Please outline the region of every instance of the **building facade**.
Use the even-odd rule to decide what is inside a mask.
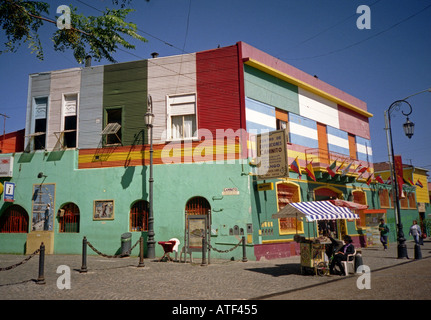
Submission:
[[[192,243],[189,225],[192,217],[206,217],[206,231],[212,247],[224,251],[231,249],[245,236],[248,257],[256,259],[281,257],[298,254],[299,247],[294,236],[317,237],[329,225],[338,238],[350,233],[357,245],[367,245],[366,216],[383,213],[374,182],[369,120],[372,116],[364,102],[241,41],[231,46],[189,54],[101,66],[92,66],[40,73],[30,75],[26,122],[24,151],[12,154],[13,168],[11,175],[1,177],[2,181],[15,184],[13,199],[2,198],[0,213],[0,253],[30,253],[43,239],[49,253],[80,254],[84,235],[102,253],[115,254],[121,251],[120,235],[131,231],[133,243],[148,233],[149,151],[148,131],[143,120],[150,103],[155,116],[153,130],[154,152],[154,226],[156,242],[179,238],[181,248]],[[361,205],[360,219],[310,223],[295,218],[275,219],[271,217],[289,203],[337,199]],[[270,176],[260,175],[258,140],[275,131],[287,140],[281,145],[285,157],[283,173]],[[240,258],[243,252],[237,248],[228,253],[210,252],[214,256],[222,258]],[[156,244],[157,256],[163,255],[162,247]]]

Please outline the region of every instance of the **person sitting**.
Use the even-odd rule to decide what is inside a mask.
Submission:
[[[347,261],[347,257],[349,254],[353,254],[355,251],[354,245],[352,243],[353,241],[350,236],[346,235],[345,235],[343,239],[345,243],[334,255],[334,257],[330,265],[330,273],[334,275],[334,269],[335,265],[337,265],[341,271],[341,275],[345,275],[345,271],[343,266],[342,261]]]

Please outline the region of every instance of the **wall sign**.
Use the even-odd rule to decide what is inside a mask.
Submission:
[[[266,179],[287,177],[289,172],[288,167],[288,163],[286,139],[286,130],[277,130],[272,132],[257,135],[257,159],[256,163],[257,169],[257,179]]]
[[[13,157],[4,157],[0,158],[0,177],[12,177],[13,175]]]
[[[15,188],[15,184],[10,182],[5,182],[4,185],[4,202],[14,202],[14,196]]]

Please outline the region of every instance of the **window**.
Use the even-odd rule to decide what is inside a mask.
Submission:
[[[391,207],[391,201],[389,193],[390,192],[386,189],[381,189],[380,191],[379,189],[379,194],[380,206],[383,207]]]
[[[130,231],[148,231],[148,222],[149,204],[148,202],[143,200],[139,200],[132,205],[130,212]]]
[[[197,136],[196,105],[196,94],[186,94],[182,95],[168,96],[167,116],[168,122],[168,140],[180,140],[189,139],[193,138]]]
[[[64,98],[63,110],[64,120],[64,146],[67,148],[76,148],[77,136],[77,94],[72,94],[70,95],[65,95]]]
[[[416,208],[416,203],[415,194],[413,192],[409,192],[408,195],[409,208],[414,209]]]
[[[356,190],[352,192],[353,198],[353,202],[356,203],[364,205],[367,205],[366,193],[363,191]]]
[[[59,232],[64,233],[79,233],[80,213],[79,209],[77,205],[73,203],[66,203],[58,212]]]
[[[275,111],[276,117],[276,129],[279,130],[285,130],[286,134],[286,135],[287,140],[289,136],[288,121],[288,112],[283,110],[277,109],[276,107]]]
[[[47,111],[48,97],[44,97],[40,98],[34,98],[34,104],[33,108],[34,116],[33,130],[32,135],[34,139],[34,150],[41,150],[45,149],[46,143],[46,139],[47,117]]]
[[[122,108],[105,108],[105,121],[106,125],[104,130],[103,130],[102,134],[105,138],[105,145],[116,145],[121,144],[122,134],[121,130],[122,122]]]
[[[18,205],[13,205],[8,207],[0,217],[0,233],[28,233],[29,219],[28,214],[25,209]]]
[[[300,187],[294,184],[280,183],[277,186],[277,195],[278,211],[284,208],[288,203],[295,202],[300,202],[299,188]],[[301,220],[294,218],[283,218],[279,220],[279,231],[280,235],[289,234],[303,233],[303,224]]]
[[[400,198],[400,207],[403,209],[408,209],[409,203],[408,199],[405,192],[403,190],[402,195]]]

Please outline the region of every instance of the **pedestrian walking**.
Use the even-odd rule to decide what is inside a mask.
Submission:
[[[420,240],[421,232],[419,225],[418,225],[416,220],[413,220],[413,224],[410,228],[410,230],[409,235],[413,236],[415,243],[419,245],[420,244]]]
[[[385,223],[383,218],[381,219],[380,220],[379,228],[380,234],[380,240],[383,245],[385,252],[387,249],[387,241],[389,232],[389,228],[387,224]]]

